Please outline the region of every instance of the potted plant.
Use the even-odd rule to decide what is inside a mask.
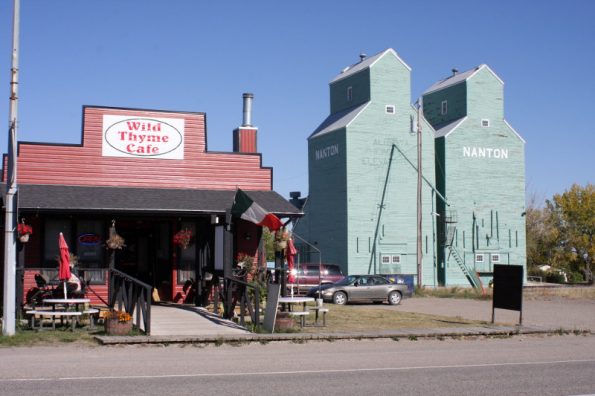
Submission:
[[[174,235],[173,240],[174,245],[180,246],[183,249],[187,249],[190,244],[193,235],[191,230],[187,228],[186,228],[179,231]]]
[[[103,317],[104,321],[105,332],[109,335],[125,335],[129,333],[132,329],[132,317],[128,312],[116,310],[106,311]]]
[[[29,237],[32,233],[32,227],[29,225],[25,224],[23,219],[23,222],[18,224],[17,230],[18,236],[20,242],[25,243],[29,241]]]

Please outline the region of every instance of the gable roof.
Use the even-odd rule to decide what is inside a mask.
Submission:
[[[467,121],[467,116],[464,117],[444,125],[439,128],[437,127],[436,129],[435,138],[444,137],[448,136],[448,135],[461,125],[466,119]]]
[[[392,54],[400,62],[411,72],[411,67],[406,64],[398,55],[394,49],[389,48],[381,52],[365,59],[357,63],[347,67],[343,69],[341,73],[331,80],[330,85],[338,81],[348,77],[368,68],[372,67],[376,62],[387,54]]]
[[[462,82],[468,80],[481,70],[485,69],[492,73],[497,80],[504,86],[504,83],[493,70],[492,70],[485,64],[483,64],[474,68],[461,73],[454,74],[442,80],[437,82],[428,88],[422,95],[426,95],[433,92],[444,89],[445,88]]]
[[[318,127],[308,138],[309,139],[325,134],[329,132],[343,128],[348,126],[363,110],[370,102],[366,102],[366,103],[332,114],[325,119]]]

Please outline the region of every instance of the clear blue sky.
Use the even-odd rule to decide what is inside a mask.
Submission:
[[[254,92],[253,122],[259,129],[258,142],[264,165],[274,167],[274,189],[286,197],[291,190],[307,195],[307,137],[329,114],[328,82],[344,67],[357,62],[361,51],[371,55],[392,46],[412,68],[412,101],[433,83],[449,75],[453,66],[463,71],[486,62],[505,82],[505,112],[507,120],[526,140],[526,168],[527,194],[543,199],[566,190],[575,182],[582,185],[595,182],[595,132],[592,119],[595,101],[595,1],[568,0],[564,2],[503,0],[497,1],[349,1],[209,1],[187,0],[21,0],[21,33],[19,125],[19,140],[67,143],[80,143],[82,106],[89,105],[206,112],[209,151],[232,151],[232,130],[242,123],[242,92]],[[0,1],[0,94],[0,116],[7,131],[12,19],[12,0]],[[6,152],[7,132],[0,133],[0,151]]]

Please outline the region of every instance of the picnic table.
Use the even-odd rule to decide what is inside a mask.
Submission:
[[[43,303],[48,305],[45,307],[38,307],[33,310],[26,311],[26,315],[31,315],[31,327],[35,329],[35,317],[40,316],[39,329],[42,329],[43,325],[43,319],[47,317],[52,319],[52,328],[55,329],[56,318],[59,318],[63,324],[64,319],[70,319],[72,328],[73,331],[79,318],[84,314],[88,314],[90,318],[90,327],[94,327],[94,315],[100,311],[93,308],[88,308],[87,304],[91,303],[89,298],[51,298],[49,299],[43,299]]]
[[[307,297],[292,296],[290,297],[279,297],[278,302],[280,304],[288,304],[289,306],[288,314],[291,316],[298,317],[300,318],[300,326],[304,328],[305,322],[305,318],[310,313],[306,307],[306,302],[313,302],[315,298]],[[292,310],[292,305],[302,304],[302,310],[298,311]]]

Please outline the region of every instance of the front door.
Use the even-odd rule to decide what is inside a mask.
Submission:
[[[171,300],[171,260],[169,243],[170,241],[169,222],[157,222],[140,219],[134,220],[119,220],[116,226],[117,231],[125,240],[125,247],[116,252],[116,269],[121,271],[157,289],[162,300]]]

